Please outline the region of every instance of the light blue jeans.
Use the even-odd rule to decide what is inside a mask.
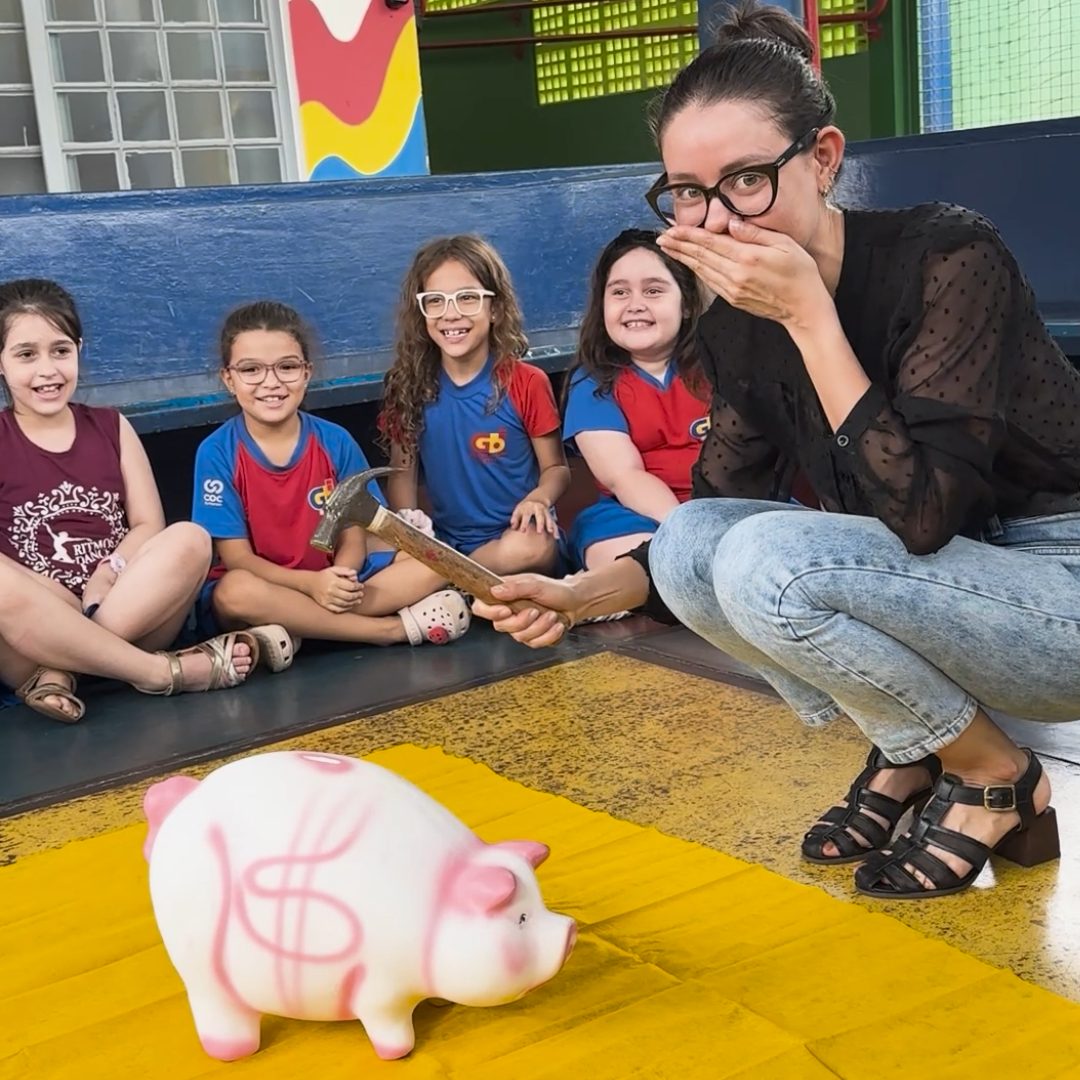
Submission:
[[[915,556],[877,519],[819,512],[779,503],[733,499],[702,499],[683,504],[663,521],[650,547],[650,576],[673,614],[695,633],[758,671],[808,725],[822,725],[845,713],[896,764],[915,761],[951,743],[967,728],[979,706],[1030,719],[1058,722],[1080,719],[1080,513],[1009,520],[987,533],[985,542],[957,537],[934,555]]]

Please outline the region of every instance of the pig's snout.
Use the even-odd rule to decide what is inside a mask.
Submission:
[[[568,928],[564,953],[562,962],[563,966],[569,959],[573,951],[577,938],[577,930],[575,921],[571,920]]]

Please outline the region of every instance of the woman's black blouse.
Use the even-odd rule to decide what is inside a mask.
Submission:
[[[845,211],[845,253],[834,303],[846,337],[872,384],[836,432],[831,430],[796,346],[780,323],[747,314],[718,299],[702,317],[698,329],[702,365],[712,388],[711,425],[693,474],[693,496],[787,500],[795,471],[801,470],[827,511],[878,517],[915,554],[933,553],[957,535],[977,536],[987,520],[1080,508],[1080,377],[1052,339],[1038,312],[1032,290],[994,227],[976,212],[932,203],[897,211]],[[633,554],[648,571],[646,547]],[[662,615],[653,594],[645,610]]]

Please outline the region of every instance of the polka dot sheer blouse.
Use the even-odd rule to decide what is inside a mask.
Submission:
[[[694,469],[694,496],[788,500],[795,475],[801,471],[826,511],[878,517],[916,554],[933,553],[958,534],[977,538],[989,519],[1080,510],[1080,375],[1053,341],[1038,312],[1033,292],[995,228],[979,214],[955,206],[932,204],[891,211],[845,211],[845,252],[835,300],[841,327],[872,384],[836,432],[830,428],[795,344],[781,324],[742,312],[718,299],[702,317],[698,329],[703,369],[712,389],[711,426]],[[646,544],[632,555],[648,570]],[[645,609],[663,615],[654,593]]]
[[[872,384],[837,431],[830,428],[798,352],[783,326],[716,302],[700,321],[702,361],[712,388],[711,427],[695,470],[695,495],[787,499],[793,473],[800,468],[826,510],[877,517],[894,531],[912,553],[933,553],[958,533],[976,537],[989,518],[1080,509],[1080,375],[1063,355],[1042,322],[1032,291],[994,227],[978,214],[953,206],[931,205],[896,211],[848,211],[845,215],[845,252],[835,303],[845,334]]]

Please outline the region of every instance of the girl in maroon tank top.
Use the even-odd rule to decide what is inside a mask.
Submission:
[[[0,284],[0,374],[11,405],[0,416],[0,567],[13,560],[40,577],[43,586],[101,627],[145,650],[164,650],[175,640],[205,579],[210,559],[210,537],[191,522],[167,526],[147,454],[130,423],[115,410],[75,404],[70,400],[77,386],[81,326],[72,298],[54,282],[29,280]],[[74,678],[64,670],[38,668],[4,642],[0,644],[0,675],[33,707],[59,720],[76,721],[84,709],[74,694]],[[226,635],[196,648],[212,659],[211,688],[238,683],[249,666],[249,654],[258,655],[258,632]],[[173,656],[168,691],[185,689],[181,662]],[[278,628],[266,628],[269,644],[287,636]],[[233,654],[236,643],[249,646]]]

